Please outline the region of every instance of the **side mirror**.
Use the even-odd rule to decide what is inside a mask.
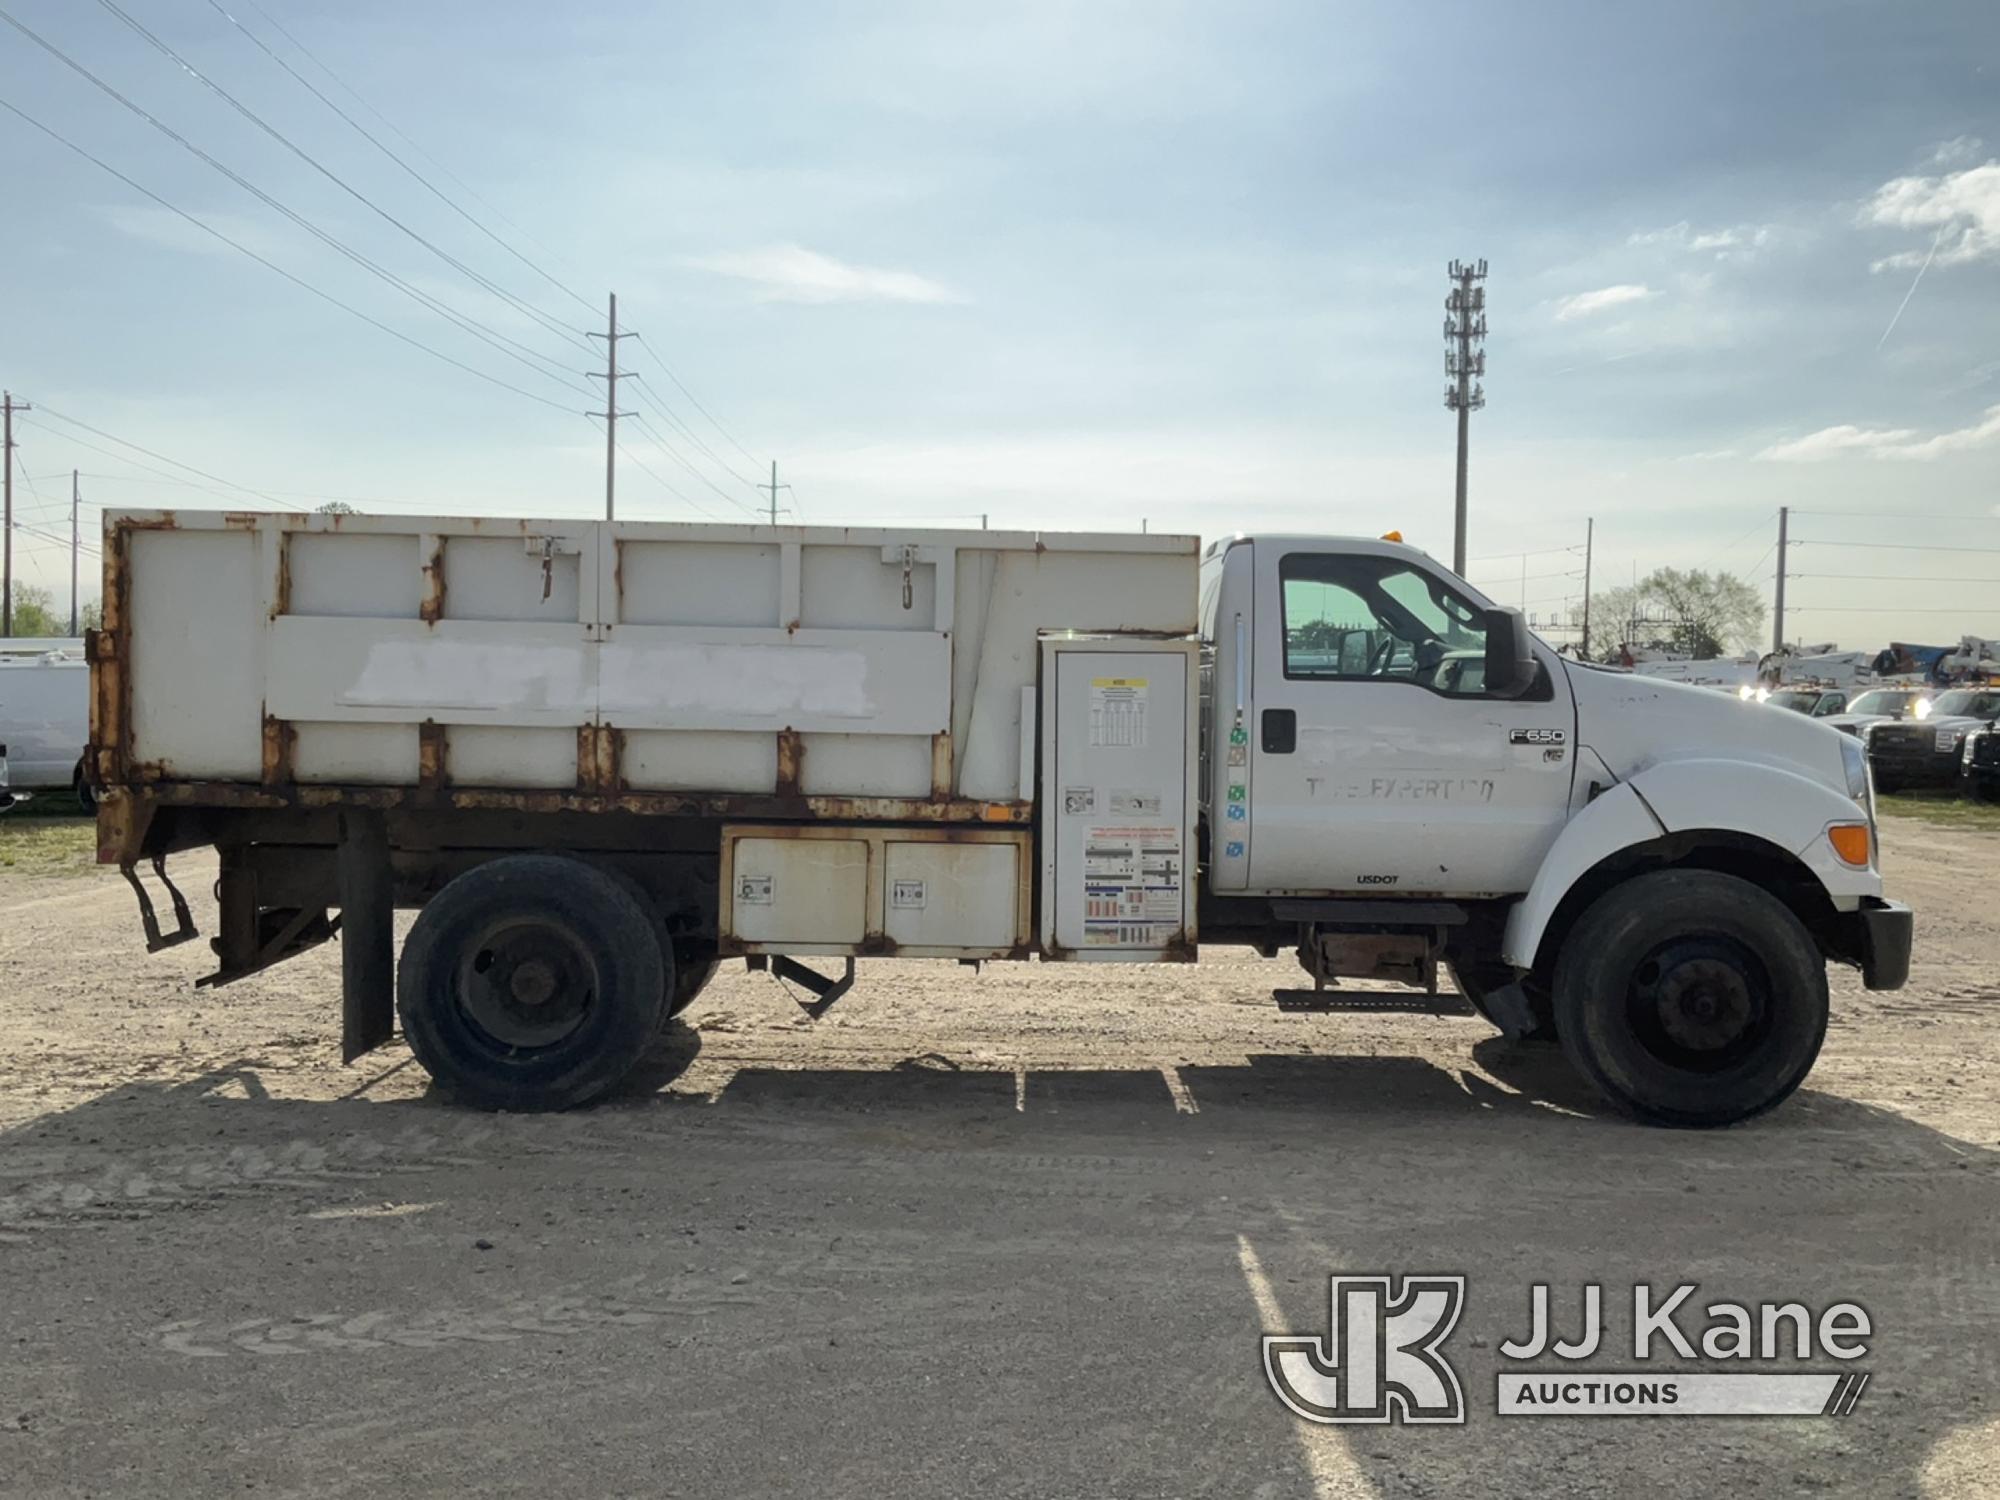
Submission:
[[[1519,697],[1530,689],[1536,680],[1537,666],[1525,617],[1518,609],[1497,607],[1486,611],[1486,645],[1484,684],[1488,696],[1509,699]]]

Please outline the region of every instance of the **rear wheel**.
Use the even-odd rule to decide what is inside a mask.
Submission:
[[[1706,871],[1662,871],[1633,878],[1596,900],[1568,935],[1557,963],[1554,996],[1556,1026],[1566,1052],[1580,1071],[1618,1106],[1647,1121],[1678,1126],[1717,1126],[1748,1118],[1779,1104],[1803,1082],[1820,1050],[1829,1016],[1825,964],[1810,934],[1791,909],[1757,885],[1731,875]]]
[[[80,807],[86,813],[95,812],[96,802],[94,791],[85,776],[84,762],[80,759],[73,773],[73,792]]]
[[[580,861],[553,855],[518,855],[490,861],[454,878],[420,913],[405,944],[398,981],[398,1003],[405,1035],[420,1063],[456,1098],[476,1107],[525,1111],[562,1109],[590,1101],[610,1089],[642,1055],[657,1031],[671,980],[671,957],[658,939],[656,923],[623,880]]]

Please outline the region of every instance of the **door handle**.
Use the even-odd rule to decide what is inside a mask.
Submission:
[[[1264,709],[1261,715],[1261,749],[1268,754],[1290,754],[1296,750],[1296,711],[1289,709]]]

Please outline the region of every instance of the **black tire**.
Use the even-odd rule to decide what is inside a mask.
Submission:
[[[420,1064],[457,1100],[479,1108],[524,1111],[560,1110],[588,1102],[612,1088],[644,1053],[661,1025],[662,1000],[671,983],[671,958],[658,939],[656,922],[620,877],[572,858],[537,854],[508,856],[477,866],[452,880],[421,911],[404,946],[398,980],[398,1006],[405,1035]]]
[[[1580,1072],[1621,1109],[1649,1122],[1686,1127],[1720,1126],[1747,1119],[1777,1105],[1800,1085],[1817,1059],[1829,1019],[1825,963],[1810,933],[1789,908],[1757,885],[1729,874],[1695,870],[1658,872],[1633,878],[1597,899],[1566,937],[1556,968],[1554,996],[1557,1030],[1566,1053]]]
[[[1554,1041],[1556,1037],[1553,997],[1546,987],[1529,975],[1519,975],[1509,966],[1494,959],[1460,959],[1451,961],[1451,972],[1459,991],[1481,1017],[1516,1041]],[[1533,1025],[1525,1031],[1512,1028],[1489,1003],[1490,994],[1518,980],[1533,1014]]]
[[[714,941],[691,941],[674,945],[674,964],[673,987],[663,1014],[663,1022],[679,1015],[688,1008],[718,972],[721,960],[716,956]]]
[[[83,760],[79,760],[73,775],[73,792],[80,807],[85,813],[93,813],[96,808],[96,798],[93,789],[85,777]]]

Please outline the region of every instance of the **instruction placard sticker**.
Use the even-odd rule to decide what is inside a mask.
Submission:
[[[774,903],[774,877],[770,875],[745,875],[737,879],[737,898],[740,904],[768,906]]]
[[[1124,749],[1145,748],[1147,741],[1149,679],[1129,677],[1095,677],[1091,679],[1088,742],[1091,748]]]
[[[927,908],[927,883],[922,879],[898,878],[891,883],[891,908],[905,910],[922,910]]]
[[[1165,946],[1182,927],[1184,877],[1179,829],[1169,826],[1095,826],[1087,829],[1084,846],[1084,942],[1086,946],[1140,948]]]
[[[1088,786],[1073,786],[1064,788],[1063,797],[1064,814],[1075,816],[1095,814],[1097,801],[1095,788]]]

